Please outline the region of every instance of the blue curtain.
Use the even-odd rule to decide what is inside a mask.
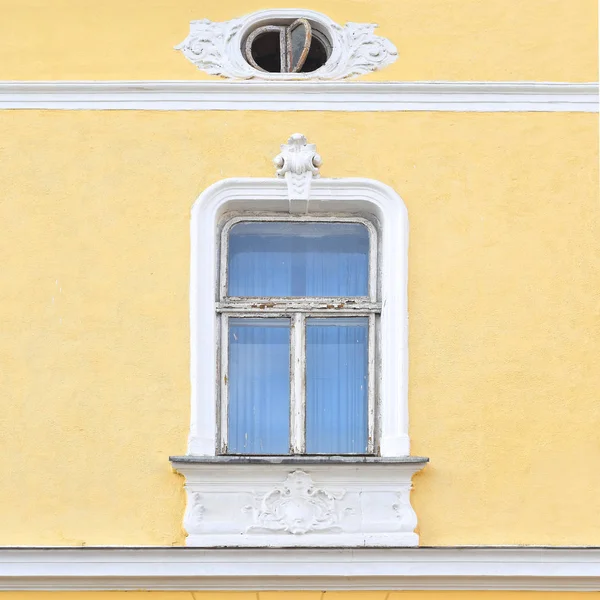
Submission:
[[[229,234],[228,281],[228,296],[234,296],[327,297],[368,295],[368,267],[369,239],[367,227],[359,223],[291,222],[242,222],[233,226]]]
[[[228,452],[247,454],[287,454],[289,449],[290,391],[290,319],[231,318],[229,322],[228,427]]]
[[[306,326],[306,451],[310,454],[363,453],[367,452],[368,376],[368,317],[347,318],[307,319]]]
[[[368,269],[369,239],[367,227],[358,223],[291,222],[241,222],[231,228],[229,241],[228,296],[272,296],[289,297],[366,296],[368,292]],[[308,453],[365,453],[367,448],[368,350],[368,318],[308,318],[306,322],[306,439]],[[232,453],[257,454],[287,454],[289,450],[290,370],[290,319],[250,318],[229,319],[229,363],[228,450]]]

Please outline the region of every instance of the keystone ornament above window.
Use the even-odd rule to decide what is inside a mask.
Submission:
[[[356,76],[380,69],[394,62],[397,58],[397,49],[388,39],[375,35],[376,24],[348,23],[344,26],[340,26],[324,15],[313,11],[297,9],[281,9],[260,11],[243,17],[224,22],[212,22],[206,19],[191,22],[189,34],[185,40],[175,47],[200,69],[210,74],[234,79],[299,80],[313,79],[334,80]]]

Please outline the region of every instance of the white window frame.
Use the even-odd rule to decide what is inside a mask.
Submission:
[[[366,454],[376,454],[379,427],[376,427],[376,395],[377,381],[375,365],[377,353],[376,341],[377,321],[382,308],[378,300],[378,274],[377,270],[378,240],[376,227],[371,220],[355,215],[342,214],[306,215],[266,213],[262,214],[249,213],[232,216],[228,214],[221,232],[220,245],[220,271],[219,300],[215,308],[220,315],[220,385],[219,390],[220,454],[228,454],[228,325],[230,317],[263,318],[290,318],[290,455],[306,454],[306,339],[306,319],[311,317],[322,318],[349,316],[368,318],[368,353],[367,376],[368,383],[367,406],[367,443]],[[368,297],[234,297],[227,294],[228,277],[229,235],[232,227],[241,222],[298,222],[359,223],[367,229],[369,240],[368,273]]]
[[[378,181],[360,178],[320,179],[313,180],[310,195],[309,217],[333,213],[361,214],[368,219],[375,219],[379,225],[379,263],[381,312],[378,344],[379,350],[377,370],[377,403],[380,417],[379,452],[380,457],[402,457],[410,454],[408,430],[408,349],[407,296],[408,218],[406,208],[402,200],[392,188]],[[198,456],[215,456],[220,451],[218,414],[219,392],[219,362],[218,349],[220,318],[216,309],[219,298],[219,225],[228,212],[257,212],[276,213],[289,218],[290,204],[286,182],[280,179],[252,178],[232,178],[215,183],[202,193],[193,206],[191,228],[191,276],[190,299],[191,341],[191,386],[192,390],[191,419],[188,454]]]

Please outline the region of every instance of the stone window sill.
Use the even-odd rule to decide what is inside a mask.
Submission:
[[[417,456],[389,457],[382,457],[370,455],[253,455],[232,455],[202,456],[187,455],[183,456],[173,456],[169,459],[174,466],[181,463],[188,464],[213,464],[217,465],[230,464],[275,464],[298,465],[337,464],[375,464],[379,465],[418,464],[425,466],[430,458]]]

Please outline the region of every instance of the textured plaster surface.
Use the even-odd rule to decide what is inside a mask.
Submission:
[[[422,545],[519,544],[600,545],[600,404],[597,397],[600,386],[600,205],[598,195],[598,117],[591,114],[456,114],[178,113],[1,111],[2,155],[0,162],[0,297],[0,434],[4,459],[0,464],[0,545],[182,545],[183,478],[173,473],[167,457],[185,454],[189,421],[189,210],[202,189],[223,177],[273,176],[272,158],[290,133],[303,131],[323,156],[323,177],[363,176],[389,183],[407,203],[410,222],[409,280],[410,424],[412,453],[432,460],[415,478],[414,499]]]
[[[392,41],[399,51],[399,59],[385,70],[363,77],[368,80],[479,80],[596,81],[598,76],[598,6],[595,0],[307,0],[278,0],[270,5],[262,0],[230,0],[219,2],[199,2],[195,0],[106,0],[94,3],[77,0],[0,0],[0,79],[34,80],[205,79],[212,77],[198,70],[173,48],[188,35],[190,20],[207,18],[214,21],[225,21],[266,7],[312,9],[326,14],[340,24],[350,21],[380,24],[378,33]]]

